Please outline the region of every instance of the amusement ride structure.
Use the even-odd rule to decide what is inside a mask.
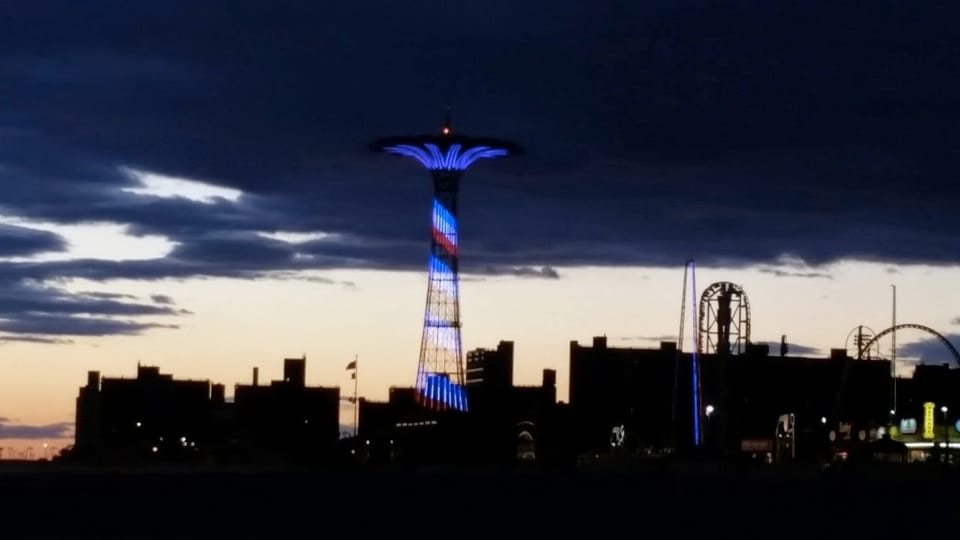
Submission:
[[[416,380],[416,395],[419,403],[432,410],[466,411],[468,407],[464,375],[459,298],[459,278],[458,197],[460,181],[465,171],[478,160],[508,156],[521,152],[520,147],[513,142],[490,138],[477,138],[454,134],[448,114],[439,134],[386,137],[373,142],[371,150],[413,158],[430,171],[434,188],[430,258],[428,268],[428,284],[426,305]]]

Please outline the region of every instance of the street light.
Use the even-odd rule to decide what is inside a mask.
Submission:
[[[705,414],[707,422],[707,432],[708,436],[712,436],[710,433],[710,422],[711,416],[715,410],[713,405],[708,404],[705,408]]]
[[[949,426],[947,414],[948,412],[948,407],[944,404],[940,409],[943,414],[944,420],[944,437],[945,445],[944,443],[945,452],[944,463],[948,465],[950,456],[949,449]]]

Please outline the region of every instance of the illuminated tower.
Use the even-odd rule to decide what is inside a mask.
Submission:
[[[390,137],[377,140],[370,146],[373,150],[414,158],[430,171],[434,187],[432,211],[431,253],[428,269],[428,288],[416,383],[418,401],[429,409],[467,411],[467,406],[460,326],[458,261],[459,253],[457,200],[460,180],[465,170],[477,160],[506,156],[520,152],[518,145],[508,141],[486,138],[472,138],[453,134],[448,116],[438,135],[423,135]]]

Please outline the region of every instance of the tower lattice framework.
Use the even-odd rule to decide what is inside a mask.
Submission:
[[[459,297],[459,245],[458,200],[460,181],[465,170],[479,159],[502,157],[519,152],[519,147],[512,142],[486,138],[470,138],[452,134],[448,118],[439,135],[427,135],[391,137],[375,141],[371,147],[375,150],[414,158],[430,171],[434,189],[427,295],[416,380],[416,394],[419,403],[431,409],[466,411],[468,407],[463,362]]]

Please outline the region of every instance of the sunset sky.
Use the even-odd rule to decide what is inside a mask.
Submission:
[[[362,395],[385,399],[388,386],[413,384],[424,308],[431,188],[428,176],[413,160],[369,153],[367,143],[382,135],[436,132],[449,104],[457,132],[515,140],[526,148],[525,155],[475,164],[461,186],[461,297],[464,350],[515,340],[517,382],[536,385],[542,368],[557,368],[561,399],[566,399],[569,342],[606,334],[613,345],[647,347],[677,336],[684,260],[696,258],[698,288],[723,279],[743,285],[752,303],[754,342],[788,340],[796,354],[828,354],[860,323],[879,331],[891,325],[891,285],[897,285],[898,321],[929,325],[960,346],[960,223],[956,218],[960,91],[960,54],[952,14],[914,2],[883,1],[866,8],[837,7],[837,2],[746,2],[418,1],[329,0],[322,2],[34,2],[0,6],[0,447],[42,455],[43,442],[61,447],[71,441],[74,399],[88,369],[131,378],[139,361],[180,377],[232,384],[248,381],[255,365],[264,381],[280,377],[283,357],[306,355],[308,383],[352,388],[344,366],[358,355]],[[901,373],[917,361],[948,362],[944,348],[923,333],[898,333]]]

